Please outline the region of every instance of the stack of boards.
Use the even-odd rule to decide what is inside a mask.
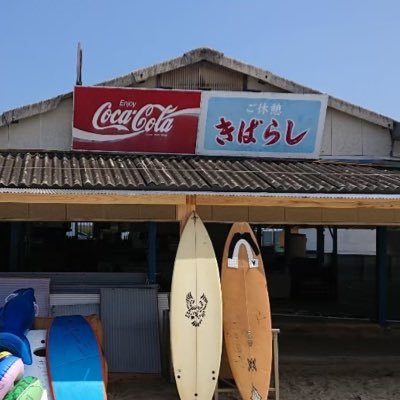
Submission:
[[[173,368],[178,391],[181,400],[195,399],[208,400],[212,398],[217,384],[222,348],[222,326],[224,331],[225,345],[229,362],[236,385],[243,399],[258,400],[266,400],[268,396],[272,361],[272,335],[270,309],[264,269],[259,248],[250,226],[246,223],[234,223],[226,241],[223,258],[221,282],[219,278],[218,265],[210,238],[203,223],[196,213],[192,213],[188,220],[182,233],[176,257],[171,288],[170,321],[171,327],[171,345]]]

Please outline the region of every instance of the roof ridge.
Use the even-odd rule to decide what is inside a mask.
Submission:
[[[313,89],[277,75],[269,71],[226,56],[222,52],[206,47],[201,47],[189,51],[178,57],[140,69],[110,80],[99,83],[93,86],[110,86],[125,87],[137,83],[145,82],[150,77],[202,61],[207,61],[221,66],[256,78],[291,93],[306,94],[304,93],[319,94],[324,92]],[[39,102],[9,110],[4,111],[0,116],[0,126],[8,125],[16,121],[49,111],[57,107],[60,101],[72,96],[72,91],[64,94]],[[398,122],[392,118],[367,109],[329,95],[328,104],[330,107],[387,128],[393,128],[394,122]]]

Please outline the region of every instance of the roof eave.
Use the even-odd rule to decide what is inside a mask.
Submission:
[[[55,196],[60,195],[83,196],[99,195],[104,196],[115,196],[144,198],[150,195],[163,197],[188,196],[193,196],[207,197],[211,198],[216,197],[247,198],[255,198],[302,199],[321,199],[344,200],[400,200],[400,194],[393,193],[391,194],[372,194],[350,193],[297,193],[277,192],[273,193],[267,192],[255,192],[219,191],[215,191],[161,190],[135,190],[95,189],[91,190],[85,189],[69,189],[37,188],[15,188],[1,187],[0,194],[25,194]],[[47,202],[52,203],[50,196]],[[0,203],[5,200],[1,197]]]

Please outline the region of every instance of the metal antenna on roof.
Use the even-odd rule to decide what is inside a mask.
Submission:
[[[82,49],[80,43],[81,42],[78,42],[77,51],[77,58],[76,81],[76,85],[82,85]]]

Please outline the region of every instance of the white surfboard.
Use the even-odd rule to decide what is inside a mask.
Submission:
[[[212,399],[218,378],[221,357],[222,341],[222,299],[218,266],[211,241],[204,225],[198,215],[193,213],[188,220],[182,233],[177,252],[174,268],[171,289],[170,320],[172,358],[175,378],[178,391],[181,400],[195,399],[204,400]]]

